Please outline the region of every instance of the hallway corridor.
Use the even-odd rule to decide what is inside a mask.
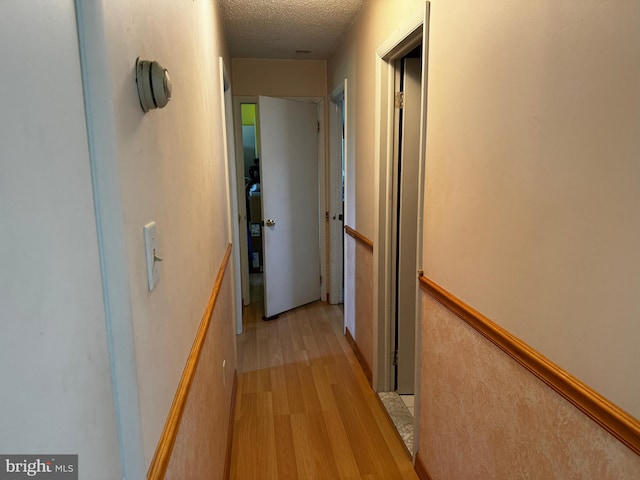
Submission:
[[[255,303],[244,310],[244,333],[238,337],[238,381],[230,478],[240,480],[294,479],[364,479],[368,480],[417,479],[409,456],[369,385],[342,332],[342,312],[340,308],[323,302],[317,302],[280,315],[278,319],[267,322],[262,321],[262,303]]]

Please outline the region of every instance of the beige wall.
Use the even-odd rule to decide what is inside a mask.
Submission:
[[[233,58],[232,63],[232,86],[233,94],[237,96],[255,96],[259,95],[272,96],[305,97],[326,96],[327,92],[326,85],[326,62],[322,60],[291,60],[257,59]]]
[[[637,373],[640,357],[637,341],[640,336],[640,257],[636,248],[640,243],[640,161],[640,88],[640,2],[514,2],[498,0],[487,2],[433,0],[431,10],[428,128],[424,242],[425,274],[635,416],[640,418],[640,384]]]
[[[114,89],[113,106],[117,139],[118,165],[124,215],[124,233],[127,249],[132,317],[134,328],[144,447],[145,465],[150,464],[224,254],[229,242],[226,183],[221,91],[218,58],[226,53],[217,2],[156,2],[151,0],[105,2],[105,20],[109,46],[109,66]],[[229,414],[228,389],[224,391],[220,380],[223,359],[228,373],[235,369],[234,335],[225,322],[233,324],[233,308],[225,300],[217,309],[206,349],[217,351],[207,381],[211,386],[197,385],[205,377],[198,375],[192,388],[197,402],[202,388],[209,392],[209,412],[219,417],[224,426]],[[137,56],[158,61],[169,70],[173,86],[172,101],[163,109],[143,113],[139,105],[133,72]],[[147,290],[145,254],[142,232],[143,225],[152,220],[156,222],[161,257],[160,280],[153,293]],[[180,437],[197,437],[203,432],[183,430],[206,428],[210,423],[189,421],[181,427]],[[226,441],[226,428],[206,432],[217,449]]]

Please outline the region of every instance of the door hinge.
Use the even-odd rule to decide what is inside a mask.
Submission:
[[[320,123],[318,120],[317,125],[317,133],[320,133]]]
[[[404,107],[404,98],[405,100],[404,92],[397,92],[395,95],[395,108],[399,109],[403,109]]]
[[[393,366],[398,366],[398,350],[394,350],[396,351],[393,351],[393,360],[392,362]]]
[[[320,276],[320,284],[324,283],[323,282],[323,278],[321,274]]]

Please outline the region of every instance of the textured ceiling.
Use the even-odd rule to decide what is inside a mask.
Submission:
[[[219,0],[227,40],[232,57],[250,58],[313,59],[326,59],[332,54],[343,34],[356,18],[365,0]],[[308,54],[296,53],[296,50],[310,50]]]

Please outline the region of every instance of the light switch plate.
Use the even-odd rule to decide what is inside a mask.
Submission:
[[[157,237],[156,226],[155,222],[150,222],[144,226],[144,239],[146,255],[147,276],[148,282],[148,287],[149,291],[153,290],[159,280],[159,268],[158,261],[156,261],[156,255],[158,255]]]

